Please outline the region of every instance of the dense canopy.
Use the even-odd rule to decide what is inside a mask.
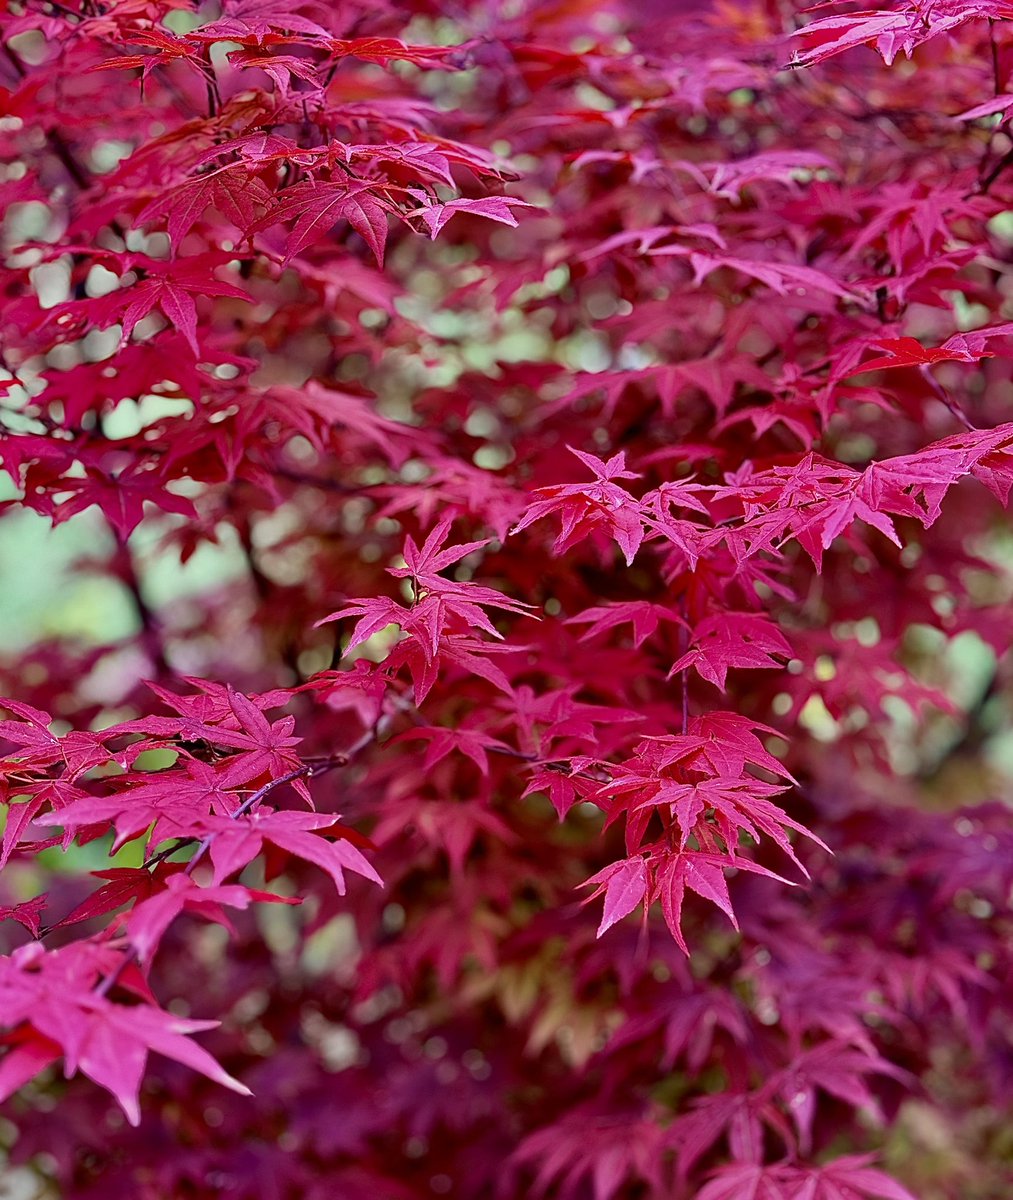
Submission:
[[[49,581],[51,597],[98,596],[99,618],[1,642],[0,1137],[19,1196],[189,1200],[485,1200],[1001,1200],[1011,1171],[1013,757],[1008,737],[1013,541],[1005,507],[1013,482],[1013,4],[992,0],[798,6],[779,0],[11,0],[0,6],[1,462],[0,557],[30,577],[54,525],[74,530],[72,569]]]

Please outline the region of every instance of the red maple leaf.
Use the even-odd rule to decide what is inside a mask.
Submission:
[[[80,1071],[114,1095],[132,1125],[140,1124],[138,1094],[149,1051],[154,1051],[181,1062],[235,1092],[249,1096],[249,1089],[225,1072],[209,1054],[185,1035],[215,1028],[219,1022],[185,1019],[148,1004],[127,1006],[112,1002],[92,989],[94,979],[77,973],[82,952],[91,948],[73,944],[48,953],[39,943],[32,943],[0,962],[0,990],[5,1026],[20,1030],[18,1039],[0,1063],[0,1097],[5,1098],[62,1054],[67,1078]]]
[[[347,177],[339,176],[328,181],[315,179],[295,184],[283,192],[279,202],[249,228],[250,234],[277,224],[293,223],[291,233],[287,235],[285,262],[289,263],[304,250],[326,236],[339,221],[346,221],[364,240],[372,252],[379,266],[383,266],[384,252],[388,230],[388,214],[398,212],[394,203],[383,194],[382,185],[375,181],[349,181]]]
[[[537,494],[545,498],[534,501],[511,532],[517,533],[545,516],[558,512],[562,521],[562,529],[553,547],[555,553],[562,553],[591,534],[600,530],[612,537],[621,549],[628,564],[632,563],[644,535],[639,506],[633,496],[614,481],[639,478],[636,474],[626,469],[625,453],[621,452],[604,462],[592,455],[567,447],[594,473],[596,481],[592,484],[557,485],[537,489]]]
[[[517,208],[529,208],[534,206],[518,198],[497,196],[474,199],[458,198],[442,202],[428,201],[402,214],[406,218],[420,217],[429,231],[431,238],[435,239],[450,219],[457,215],[464,214],[483,217],[515,228],[518,223],[512,209]]]

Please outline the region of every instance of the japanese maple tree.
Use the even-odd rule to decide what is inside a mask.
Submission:
[[[133,606],[129,636],[42,638],[0,661],[0,934],[0,1137],[26,1195],[105,1198],[711,1200],[996,1200],[1008,1194],[1013,1038],[1013,836],[1000,731],[1009,706],[1013,595],[1007,503],[1013,483],[1013,5],[1000,0],[904,0],[871,8],[763,0],[10,0],[0,7],[0,191],[4,208],[0,377],[1,537],[23,513],[80,530],[79,574],[99,575]],[[154,562],[178,575],[178,591],[154,599]]]

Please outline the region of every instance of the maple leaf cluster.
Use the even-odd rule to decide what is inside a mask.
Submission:
[[[0,311],[0,541],[23,520],[79,531],[70,581],[88,579],[130,607],[125,636],[52,634],[0,655],[0,1080],[4,1154],[47,1195],[255,1199],[461,1196],[571,1200],[999,1200],[1008,1184],[1012,847],[1001,725],[1010,703],[1013,333],[1007,273],[1013,235],[1013,5],[994,0],[793,6],[759,0],[700,3],[287,0],[11,0],[0,15],[0,177],[3,301]],[[156,559],[177,586],[154,587]]]

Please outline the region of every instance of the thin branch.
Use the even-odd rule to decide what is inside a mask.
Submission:
[[[968,430],[972,431],[978,428],[971,421],[931,373],[928,364],[921,364],[919,369],[922,376],[929,385],[940,402],[944,405],[954,418]]]
[[[173,676],[174,672],[166,658],[159,620],[144,598],[134,556],[126,540],[116,533],[117,548],[114,560],[114,572],[130,594],[141,628],[141,642],[159,677]]]

